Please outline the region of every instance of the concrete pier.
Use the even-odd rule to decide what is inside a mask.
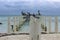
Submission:
[[[37,19],[31,16],[30,19],[30,40],[40,40],[40,32],[41,34],[40,29],[40,24],[39,19]]]

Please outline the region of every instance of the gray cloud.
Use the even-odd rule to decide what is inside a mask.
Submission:
[[[23,10],[28,10],[32,9],[33,5],[32,7],[33,3],[32,5],[31,2],[27,1],[19,1],[15,2],[17,1],[13,2],[6,2],[2,1],[4,2],[0,2],[0,15],[20,15],[20,12]]]
[[[40,6],[41,13],[44,15],[60,15],[60,4],[59,6],[60,2],[52,2],[54,3],[46,2],[42,3],[44,2],[42,2]]]
[[[53,2],[45,1],[41,1],[37,0],[39,1],[36,0],[32,2],[33,1],[29,2],[31,1],[22,1],[16,0],[18,1],[8,1],[10,2],[6,1],[0,1],[0,15],[20,15],[20,13],[22,10],[27,11],[33,12],[37,13],[37,10],[40,10],[41,12],[41,14],[46,15],[59,15],[60,11],[60,2]]]

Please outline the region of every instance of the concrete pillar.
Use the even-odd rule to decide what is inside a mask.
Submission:
[[[51,31],[51,24],[52,20],[50,15],[48,18],[49,18],[48,23],[49,21],[49,34]]]
[[[38,34],[37,38],[40,40],[41,40],[41,30],[42,32],[41,25],[42,17],[40,16],[39,15],[40,19],[39,18],[37,22],[38,24]]]
[[[39,19],[37,19],[31,16],[30,19],[30,40],[40,40],[40,24]]]
[[[8,33],[10,33],[10,17],[8,17]]]
[[[45,20],[44,16],[41,16],[42,18],[41,24],[45,26]],[[44,32],[44,29],[42,29],[42,32]]]
[[[14,32],[16,32],[16,15],[14,18]]]
[[[46,25],[46,16],[44,16],[44,27],[48,27]],[[45,31],[46,34],[48,31]],[[47,28],[47,30],[48,30],[48,29]]]
[[[55,32],[58,33],[58,17],[56,15],[55,20]]]
[[[41,22],[42,20],[41,24],[45,27],[46,27],[46,17],[45,16],[41,16]],[[45,32],[43,28],[42,31],[43,32]]]

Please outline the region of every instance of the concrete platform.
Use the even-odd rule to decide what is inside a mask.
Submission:
[[[29,40],[30,36],[29,38],[29,35],[12,35],[8,36],[0,37],[0,40]],[[60,40],[60,34],[41,34],[41,40]]]

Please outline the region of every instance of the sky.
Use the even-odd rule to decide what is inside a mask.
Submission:
[[[38,10],[40,10],[41,14],[44,15],[60,15],[60,0],[0,0],[0,15],[21,15],[21,11],[28,11],[32,13],[35,12],[33,13],[37,13]]]
[[[59,15],[60,15],[60,0],[41,0],[40,3],[41,4],[40,7],[41,13],[44,15],[56,15],[54,16]]]

